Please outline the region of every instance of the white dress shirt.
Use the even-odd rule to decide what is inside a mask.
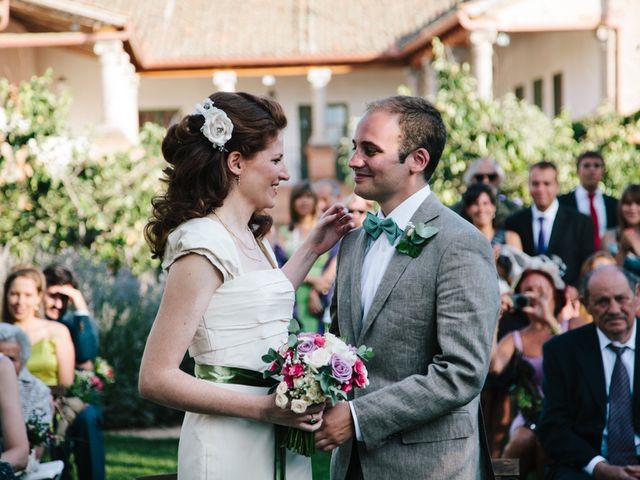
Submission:
[[[606,208],[605,207],[603,192],[598,188],[595,192],[594,199],[594,205],[598,219],[599,235],[601,239],[606,232],[607,222]],[[575,191],[576,202],[578,211],[591,217],[590,204],[587,190],[579,184]]]
[[[548,247],[551,233],[558,210],[559,204],[557,197],[548,208],[543,212],[537,209],[534,203],[531,208],[532,212],[532,227],[535,250],[538,250],[538,238],[540,230],[540,223],[539,218],[543,218],[544,231],[545,251]]]
[[[621,358],[629,376],[631,391],[632,396],[633,394],[634,385],[633,385],[636,348],[636,330],[637,322],[634,322],[629,340],[623,344],[616,341],[612,341],[597,327],[598,340],[604,369],[606,398],[606,409],[605,426],[603,432],[601,448],[601,455],[598,455],[591,460],[584,469],[587,474],[592,475],[596,464],[602,461],[606,461],[605,457],[608,452],[608,446],[607,442],[608,434],[609,400],[609,393],[612,374],[616,359],[616,355],[612,350],[606,347],[611,343],[616,346],[621,347],[628,347],[622,355]],[[633,437],[636,448],[636,452],[640,457],[640,438],[637,434]]]
[[[364,258],[361,277],[361,323],[366,318],[380,283],[395,251],[395,247],[401,238],[396,239],[395,243],[391,246],[385,234],[381,234],[374,242],[370,241]],[[430,194],[430,187],[427,185],[406,199],[385,217],[381,209],[377,212],[377,216],[382,219],[389,217],[395,221],[398,227],[404,231],[407,225],[417,210]],[[351,402],[349,402],[352,417],[356,434],[356,440],[363,441],[356,414]]]

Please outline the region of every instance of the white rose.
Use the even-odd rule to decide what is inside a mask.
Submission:
[[[305,401],[300,399],[295,399],[297,400],[292,400],[291,405],[291,410],[295,413],[304,413],[306,410],[309,404]]]
[[[287,397],[283,394],[276,394],[275,400],[276,406],[277,406],[283,409],[287,406],[288,401]]]
[[[276,390],[276,393],[279,394],[283,395],[287,393],[288,389],[288,387],[287,383],[283,381],[284,382],[280,382]]]
[[[351,351],[347,345],[343,341],[338,340],[332,347],[332,353],[339,357],[352,367],[353,367],[357,358],[357,355]]]
[[[330,333],[326,333],[324,336],[325,340],[325,343],[324,348],[326,348],[330,350],[336,342],[340,341],[340,339],[334,335]]]
[[[209,141],[219,149],[222,150],[227,141],[231,138],[233,129],[233,124],[224,111],[213,106],[213,101],[207,98],[203,104],[196,105],[196,111],[204,116],[205,121],[200,130]]]
[[[310,353],[312,354],[305,357],[305,362],[313,368],[317,369],[328,364],[331,356],[331,352],[325,348],[320,348]]]
[[[304,378],[305,377],[297,377],[299,378],[295,378],[293,381],[294,388],[299,389],[300,389],[304,386],[306,382]]]

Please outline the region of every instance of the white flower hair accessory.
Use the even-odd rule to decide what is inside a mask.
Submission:
[[[214,106],[214,102],[208,98],[201,104],[196,104],[195,108],[197,113],[203,115],[206,120],[200,130],[209,141],[220,151],[226,151],[225,145],[232,135],[233,128],[233,124],[224,111]]]

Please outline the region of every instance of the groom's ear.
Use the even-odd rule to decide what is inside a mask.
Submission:
[[[420,173],[424,171],[428,165],[430,161],[430,157],[429,153],[426,149],[421,147],[413,151],[407,159],[410,163],[409,162],[409,166],[411,173]]]

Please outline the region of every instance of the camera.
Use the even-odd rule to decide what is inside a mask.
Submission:
[[[512,296],[513,308],[516,310],[520,310],[530,305],[530,300],[528,296],[521,294],[515,294]]]

